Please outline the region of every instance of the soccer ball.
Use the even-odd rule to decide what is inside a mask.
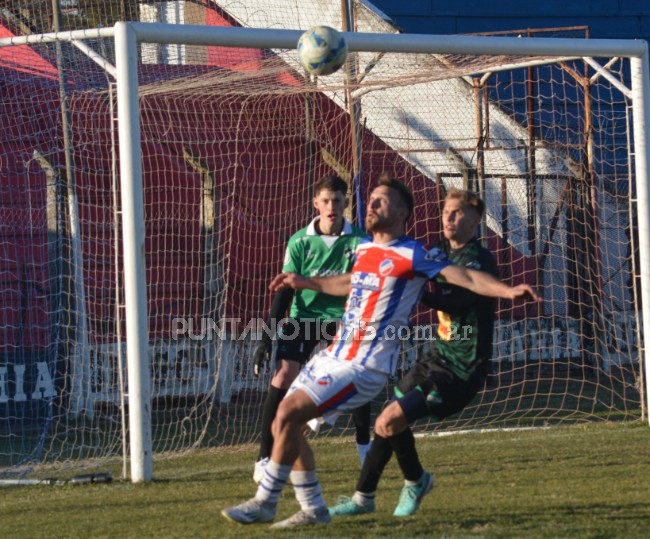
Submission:
[[[336,71],[344,64],[347,57],[348,51],[347,43],[341,34],[332,28],[325,26],[315,26],[304,32],[298,41],[297,48],[298,57],[301,64],[309,73],[320,76],[330,74]]]

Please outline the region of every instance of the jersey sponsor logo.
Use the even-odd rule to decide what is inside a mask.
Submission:
[[[362,298],[360,296],[354,295],[349,298],[348,302],[347,307],[350,310],[359,310],[361,306],[361,302]]]
[[[361,310],[356,308],[352,309],[348,309],[344,314],[342,318],[343,324],[347,326],[351,325],[355,320],[361,316]]]
[[[302,383],[306,383],[307,380],[314,382],[315,380],[314,366],[307,363],[301,370],[299,376],[299,381]]]
[[[333,381],[331,376],[329,375],[325,375],[325,376],[318,378],[316,382],[319,385],[323,386],[330,385]]]
[[[355,254],[355,249],[350,247],[346,247],[344,250],[344,256],[347,260],[351,260],[354,258]]]
[[[379,268],[379,272],[382,276],[386,276],[391,274],[393,271],[395,267],[393,260],[389,259],[385,259],[380,263]]]
[[[343,269],[312,269],[309,273],[309,277],[323,277],[336,276],[345,273]]]
[[[353,273],[351,280],[351,284],[353,288],[375,291],[379,290],[380,286],[380,280],[379,276],[373,273]]]
[[[353,295],[349,299],[346,308],[346,310],[342,317],[342,321],[345,326],[352,324],[356,319],[360,317],[362,312],[361,305],[361,297]]]
[[[447,260],[447,256],[438,248],[435,247],[428,250],[424,258],[429,261],[439,262]]]

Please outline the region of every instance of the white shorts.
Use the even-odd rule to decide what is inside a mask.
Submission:
[[[316,432],[321,424],[325,422],[333,425],[340,414],[348,413],[373,399],[384,387],[388,378],[388,374],[366,368],[359,364],[332,358],[326,349],[313,356],[311,360],[305,365],[287,392],[287,396],[299,389],[307,393],[320,410],[322,416],[307,423]]]

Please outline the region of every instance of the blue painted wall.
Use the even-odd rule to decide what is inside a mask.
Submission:
[[[590,38],[643,39],[650,41],[650,0],[431,0],[369,0],[387,14],[407,33],[452,34],[499,31],[532,28],[548,28],[574,26],[590,26]]]

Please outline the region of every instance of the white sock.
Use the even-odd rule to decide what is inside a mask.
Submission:
[[[414,486],[419,484],[422,480],[424,476],[424,471],[422,475],[417,481],[405,480],[407,479],[404,480],[405,486]]]
[[[359,506],[364,506],[372,502],[375,497],[375,493],[364,493],[356,490],[352,497],[352,501]]]
[[[264,476],[260,482],[256,493],[255,498],[262,501],[277,504],[282,491],[291,473],[292,465],[282,465],[277,463],[270,459],[264,471]]]
[[[299,503],[302,510],[311,510],[326,506],[322,493],[321,484],[318,482],[316,470],[310,470],[306,471],[291,471],[290,478],[293,485],[296,499]]]

